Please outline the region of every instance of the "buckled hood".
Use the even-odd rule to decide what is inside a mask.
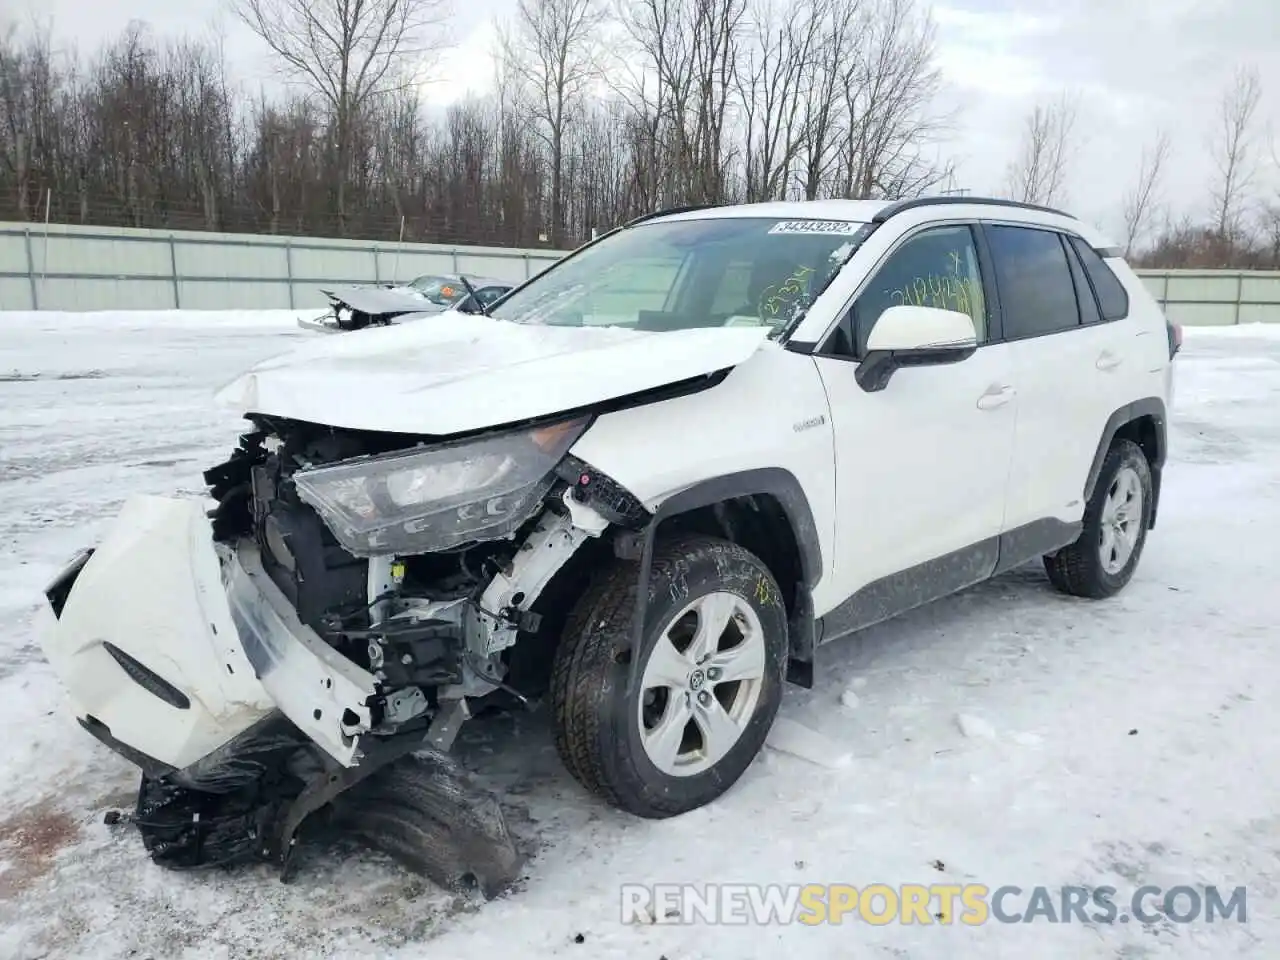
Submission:
[[[430,323],[365,329],[355,336],[325,338],[259,364],[218,392],[218,401],[245,414],[271,415],[353,429],[443,436],[573,410],[736,366],[766,343],[766,327],[706,328],[650,333],[615,327],[574,327],[525,324],[470,314],[452,313]]]

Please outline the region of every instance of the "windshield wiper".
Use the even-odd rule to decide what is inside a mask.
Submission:
[[[459,280],[466,290],[470,299],[473,301],[477,309],[482,315],[489,316],[488,312],[486,308],[479,299],[474,288],[464,275],[459,275]]]

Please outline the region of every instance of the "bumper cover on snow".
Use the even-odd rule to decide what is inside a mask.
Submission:
[[[261,568],[256,548],[247,542],[234,551],[212,543],[208,520],[197,502],[155,497],[131,498],[87,561],[81,556],[51,585],[42,617],[41,642],[46,656],[68,690],[84,726],[137,764],[183,769],[243,732],[276,708],[343,767],[357,763],[360,735],[370,727],[366,700],[374,691],[374,677],[337,653],[299,620],[288,602]]]

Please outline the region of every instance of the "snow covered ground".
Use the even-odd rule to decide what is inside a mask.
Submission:
[[[296,881],[285,887],[266,867],[212,875],[172,874],[149,864],[136,834],[102,824],[104,811],[131,804],[135,772],[77,728],[29,630],[38,590],[69,554],[92,538],[130,492],[202,494],[200,472],[232,447],[240,423],[211,405],[209,393],[251,362],[308,338],[288,314],[0,314],[0,730],[0,958],[561,957],[691,960],[704,957],[1013,958],[1273,957],[1280,954],[1280,736],[1280,592],[1274,566],[1280,537],[1280,329],[1190,330],[1179,366],[1171,455],[1159,522],[1133,583],[1118,599],[1098,604],[1064,599],[1033,566],[825,649],[817,689],[788,689],[783,716],[824,734],[849,763],[824,767],[769,749],[720,803],[660,824],[627,818],[586,797],[557,764],[541,713],[504,727],[473,730],[464,747],[506,786],[517,829],[541,844],[520,891],[483,906],[459,903],[369,852],[307,849]],[[683,882],[781,883],[1111,885],[1119,903],[1142,884],[1248,886],[1248,923],[1067,924],[728,926],[620,923],[620,884]]]

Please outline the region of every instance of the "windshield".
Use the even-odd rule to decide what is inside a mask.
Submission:
[[[847,261],[871,229],[869,225],[850,221],[784,220],[773,218],[718,218],[640,224],[607,237],[547,270],[492,309],[493,316],[518,322],[562,326],[621,326],[641,330],[662,331],[718,326],[766,326],[775,337],[795,322]]]
[[[463,298],[467,292],[464,285],[460,282],[450,278],[435,276],[424,276],[413,280],[409,285],[417,290],[429,301],[443,305],[450,305]]]

